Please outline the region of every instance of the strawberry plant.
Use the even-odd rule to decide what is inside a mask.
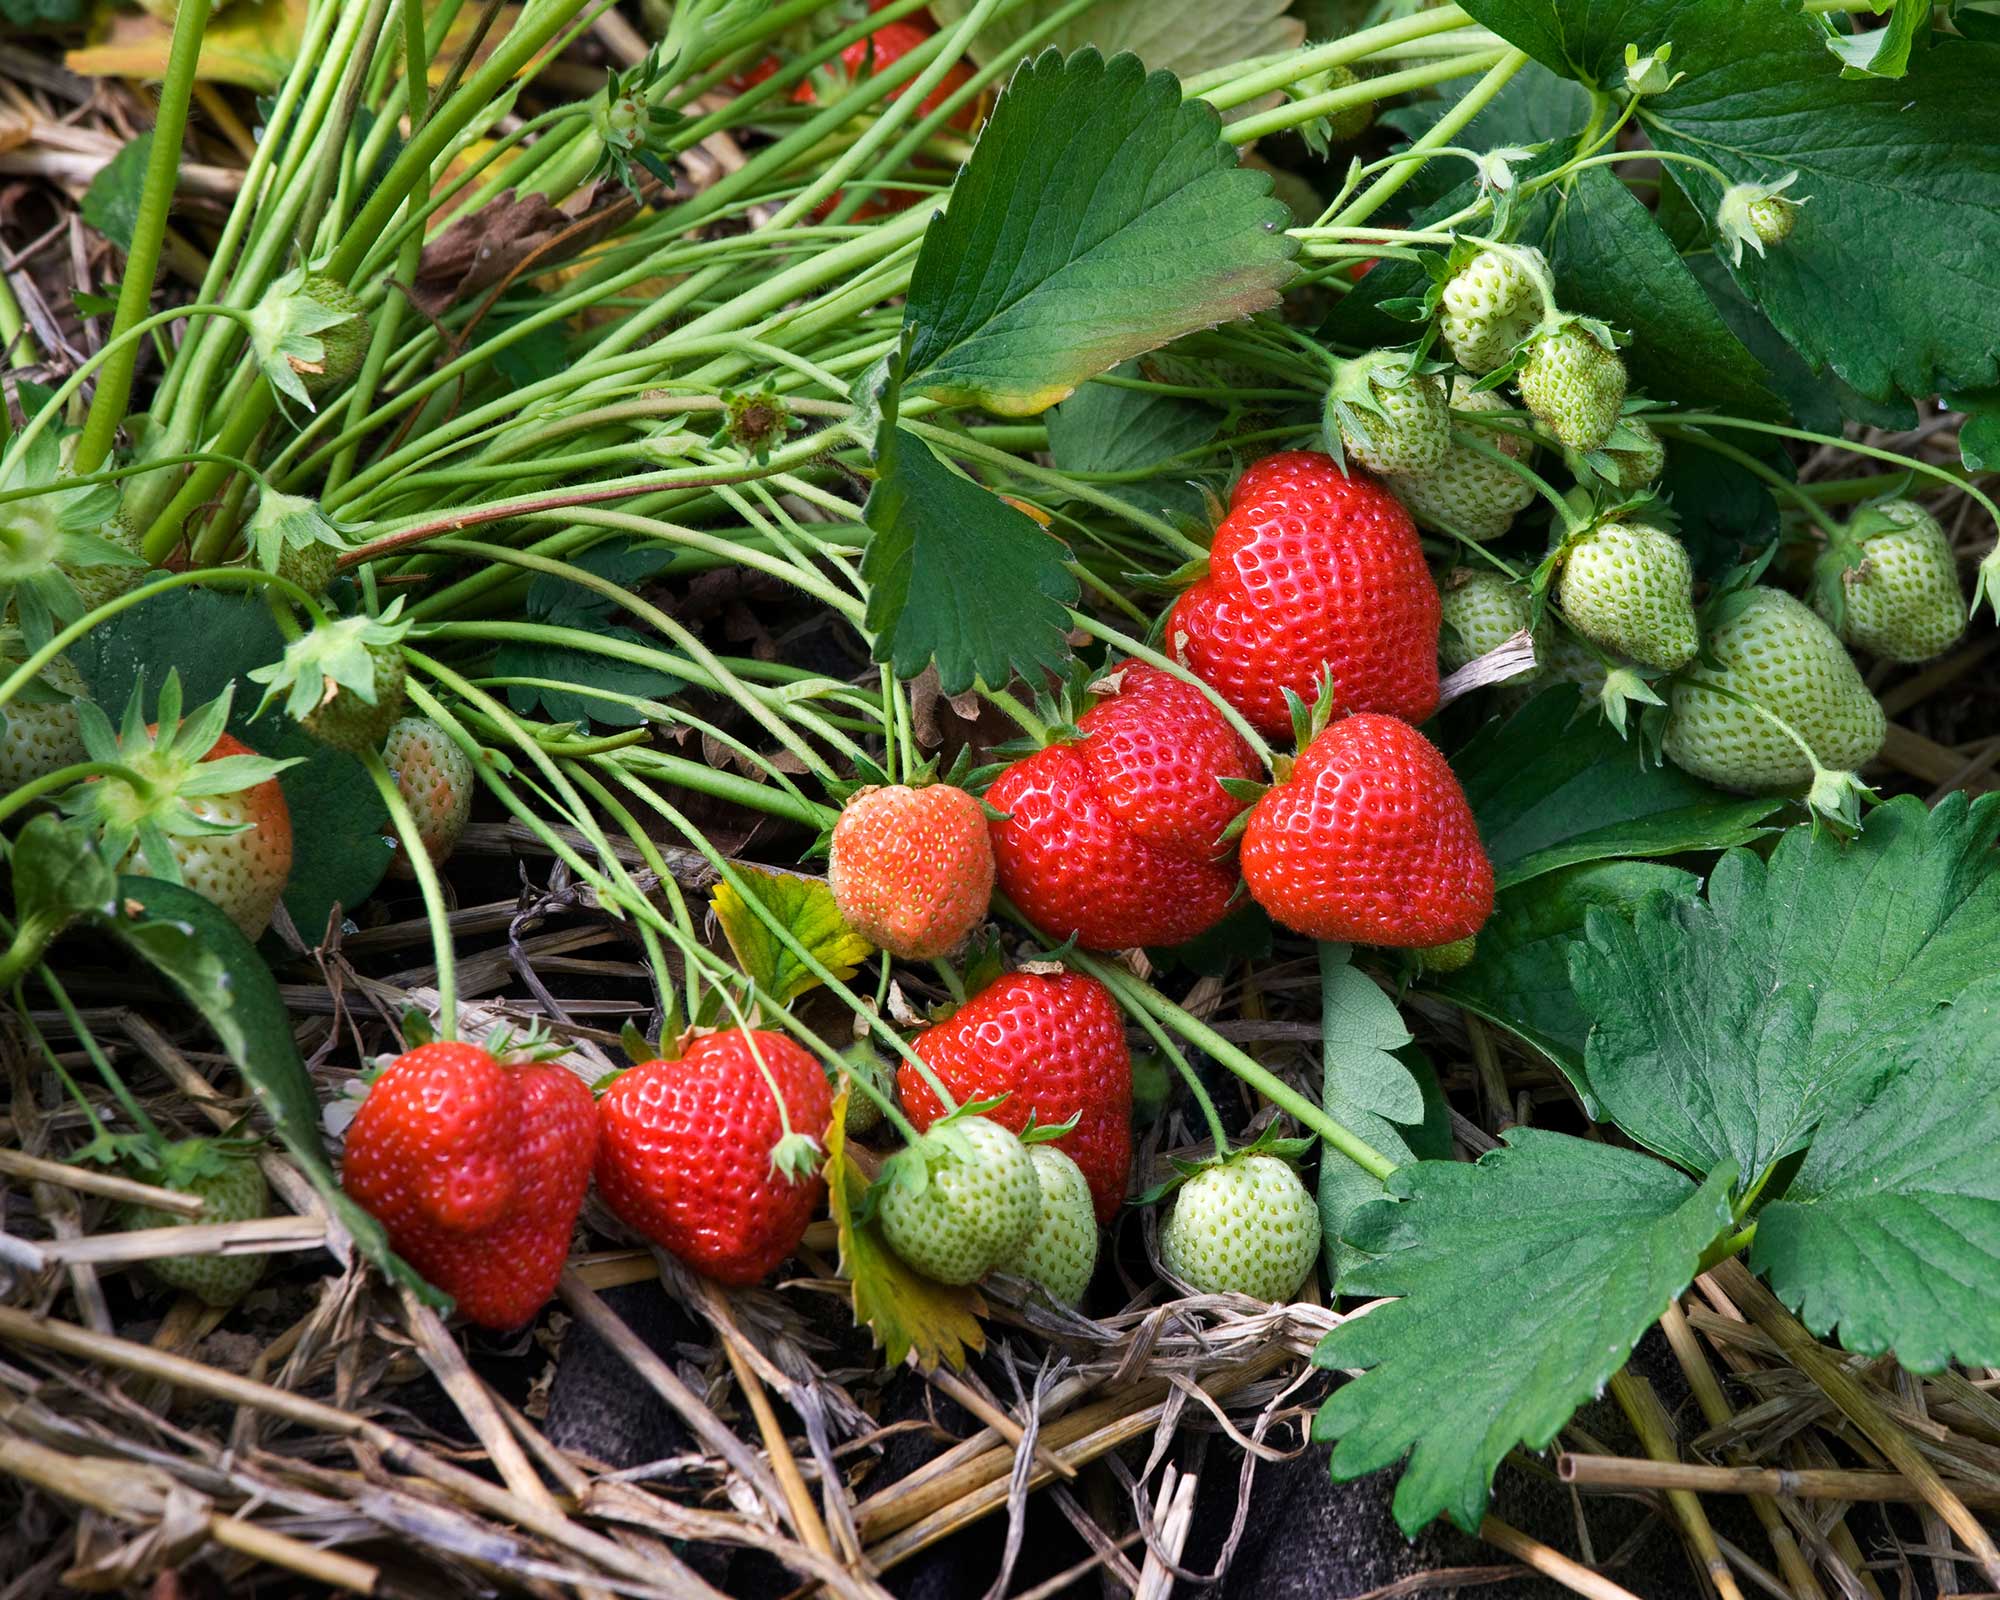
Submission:
[[[1392,1516],[1412,1536],[1443,1519],[1568,1582],[1576,1563],[1509,1522],[1507,1461],[1548,1447],[1663,1506],[1716,1592],[1866,1595],[1869,1537],[2000,1580],[1989,1504],[2000,1297],[1992,621],[2000,612],[2000,111],[1993,7],[1741,0],[1249,0],[527,0],[521,5],[0,1],[8,126],[0,246],[0,837],[14,1134],[0,1369],[7,1472],[93,1513],[62,1581],[151,1584],[203,1541],[323,1586],[396,1587],[370,1542],[394,1537],[424,1592],[556,1583],[585,1592],[855,1590],[1006,1504],[1004,1565],[943,1589],[1055,1592],[1029,1491],[1128,1444],[1134,1556],[1095,1494],[1060,1501],[1107,1583],[1239,1557],[1156,1472],[1200,1413],[1274,1469],[1303,1384],[1339,1484],[1400,1464]],[[558,1414],[595,1340],[676,1416],[639,1473]],[[899,1493],[878,1440],[944,1429],[927,1383],[991,1434]],[[490,1481],[398,1389],[422,1363],[494,1468]],[[1695,1491],[1753,1497],[1771,1561],[1719,1540]],[[1660,1414],[1642,1345],[1656,1324],[1706,1428]],[[224,1320],[262,1353],[218,1378],[189,1352]],[[620,1326],[612,1289],[673,1302],[664,1343]],[[1896,1509],[1862,1538],[1808,1496]],[[531,1390],[503,1365],[532,1349],[555,1369]],[[194,1395],[244,1408],[215,1440]]]

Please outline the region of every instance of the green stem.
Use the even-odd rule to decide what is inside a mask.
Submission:
[[[1398,1165],[1228,1040],[1116,964],[1072,950],[1064,956],[1067,962],[1105,983],[1132,1009],[1144,1010],[1192,1044],[1214,1057],[1219,1063],[1371,1175],[1385,1181]]]
[[[1228,1156],[1231,1145],[1212,1099],[1182,1052],[1149,1011],[1137,1007],[1132,1014],[1175,1068],[1198,1107],[1208,1130],[1218,1156]]]
[[[380,752],[372,749],[361,752],[360,759],[376,788],[415,875],[425,910],[437,971],[436,986],[439,999],[438,1036],[447,1040],[457,1037],[455,958],[448,911],[435,865],[420,835],[418,826]]]
[[[186,120],[210,8],[204,3],[177,7],[148,159],[111,334],[113,342],[146,320],[176,185]],[[109,455],[129,402],[139,347],[138,341],[119,346],[101,374],[73,460],[78,472],[94,472]]]
[[[317,617],[322,616],[312,596],[295,583],[259,569],[238,567],[197,570],[173,575],[134,589],[87,613],[54,635],[45,645],[31,654],[0,685],[0,707],[4,707],[55,658],[97,626],[123,612],[173,589],[199,584],[242,586],[268,585],[283,593]]]
[[[150,801],[156,792],[156,784],[139,772],[121,763],[105,761],[88,761],[70,765],[28,781],[0,798],[0,824],[45,795],[81,783],[100,778],[115,778],[127,784],[142,801]]]
[[[1241,145],[1356,106],[1371,105],[1407,91],[1466,76],[1498,65],[1509,52],[1501,50],[1431,62],[1378,76],[1285,104],[1227,125],[1221,133],[1224,140]]]
[[[1457,135],[1476,117],[1529,61],[1525,52],[1511,48],[1433,127],[1412,144],[1406,156],[1453,143]],[[1382,176],[1327,221],[1335,225],[1355,225],[1367,219],[1415,176],[1422,163],[1406,160]]]

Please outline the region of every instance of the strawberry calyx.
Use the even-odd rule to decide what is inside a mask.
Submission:
[[[318,502],[310,497],[288,494],[267,486],[262,489],[245,535],[259,568],[278,575],[288,569],[311,564],[315,559],[332,561],[350,548],[343,526],[324,512]],[[320,550],[329,554],[319,557]]]
[[[1236,1166],[1254,1156],[1272,1157],[1294,1167],[1312,1151],[1315,1140],[1282,1134],[1278,1121],[1268,1122],[1249,1142],[1222,1149],[1203,1157],[1192,1159],[1169,1157],[1170,1174],[1129,1202],[1136,1208],[1155,1205],[1194,1178],[1204,1173]]]
[[[390,654],[408,633],[411,623],[399,619],[403,599],[399,597],[378,617],[364,615],[318,619],[310,629],[287,645],[281,660],[253,670],[247,675],[267,688],[256,712],[259,716],[282,697],[287,715],[304,727],[348,697],[388,715],[384,700],[392,695],[399,709],[402,690],[401,675],[390,663]]]
[[[771,1149],[771,1166],[773,1173],[794,1184],[810,1182],[819,1175],[824,1159],[824,1151],[818,1139],[809,1134],[794,1131],[782,1137]]]
[[[312,410],[316,409],[305,380],[318,378],[328,371],[329,351],[324,335],[359,316],[358,311],[331,306],[323,280],[317,284],[306,268],[298,266],[275,281],[248,315],[252,349],[265,376],[275,390]]]
[[[1740,266],[1744,247],[1749,246],[1761,259],[1767,247],[1781,243],[1792,233],[1798,211],[1811,197],[1790,197],[1782,193],[1798,181],[1799,173],[1793,170],[1775,183],[1732,183],[1725,189],[1717,207],[1714,224],[1719,243],[1730,251],[1732,265]]]
[[[303,758],[274,759],[254,754],[209,755],[224,738],[233,694],[233,684],[216,699],[182,719],[179,673],[170,672],[158,695],[158,721],[148,726],[143,715],[144,676],[135,685],[118,731],[94,702],[78,701],[79,731],[91,761],[124,770],[84,781],[57,800],[64,813],[90,820],[108,860],[124,861],[136,843],[144,853],[148,875],[175,883],[181,880],[168,839],[227,836],[244,832],[249,824],[210,820],[189,803],[240,793],[268,782]]]

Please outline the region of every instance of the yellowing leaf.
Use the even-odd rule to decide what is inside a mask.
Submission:
[[[205,30],[196,74],[204,81],[237,85],[261,92],[275,91],[294,62],[304,31],[308,0],[236,0],[212,17]],[[66,55],[68,69],[83,75],[158,80],[165,75],[172,30],[171,7],[162,16],[148,11],[115,13],[96,42]],[[431,82],[441,82],[460,52],[476,19],[476,8],[466,6],[448,29],[430,64]],[[513,28],[520,8],[506,6],[473,57],[476,64]]]
[[[797,942],[842,981],[850,976],[875,947],[844,922],[824,879],[738,868],[738,873],[764,907],[790,932]],[[727,882],[716,885],[710,903],[741,969],[780,1004],[786,1004],[821,981],[779,939]]]
[[[303,33],[307,7],[305,0],[240,0],[213,15],[205,29],[197,69],[198,77],[208,82],[233,84],[264,93],[277,88],[293,63]],[[130,11],[113,13],[107,28],[92,44],[66,54],[68,69],[83,75],[158,80],[165,75],[173,18]]]
[[[852,1306],[857,1325],[868,1326],[890,1367],[900,1366],[914,1352],[920,1369],[933,1370],[941,1361],[956,1370],[964,1369],[967,1350],[983,1351],[984,1335],[979,1318],[986,1308],[975,1288],[945,1286],[921,1275],[895,1255],[882,1236],[878,1219],[855,1221],[869,1181],[845,1150],[845,1117],[850,1090],[843,1088],[836,1100],[827,1137],[828,1157],[826,1166],[831,1214],[837,1228],[841,1271],[851,1284]]]

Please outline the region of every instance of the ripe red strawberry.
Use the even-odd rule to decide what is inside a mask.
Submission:
[[[848,77],[857,81],[885,70],[932,37],[932,30],[907,19],[886,23],[861,40],[844,47],[839,58]],[[963,62],[955,64],[919,106],[918,117],[927,116],[974,75],[970,65]],[[975,98],[952,115],[947,125],[962,132],[970,132],[978,125],[979,107]],[[890,100],[900,98],[907,86],[891,93]]]
[[[1438,600],[1411,517],[1388,489],[1364,473],[1344,474],[1324,453],[1286,452],[1256,462],[1241,476],[1212,545],[1209,574],[1180,597],[1168,623],[1169,648],[1263,733],[1280,738],[1291,728],[1286,688],[1310,703],[1330,667],[1339,711],[1382,712],[1416,722],[1428,717],[1437,704]]]
[[[589,1089],[574,1074],[552,1063],[503,1064],[477,1045],[442,1041],[420,1046],[397,1059],[376,1079],[348,1129],[342,1183],[347,1193],[384,1224],[394,1248],[433,1283],[453,1296],[466,1319],[480,1326],[507,1330],[529,1321],[553,1293],[568,1251],[596,1152],[597,1130]]]
[[[846,803],[830,837],[829,882],[842,916],[858,933],[894,956],[908,960],[936,958],[953,948],[985,917],[994,884],[994,860],[986,816],[979,802],[961,788],[941,784],[918,788],[901,785],[861,790]]]
[[[1494,875],[1460,784],[1441,753],[1413,727],[1391,716],[1349,716],[1328,726],[1298,759],[1289,778],[1272,788],[1251,812],[1242,841],[1242,865],[1251,893],[1281,924],[1315,939],[1404,948],[1430,948],[1476,934],[1494,907]]]
[[[1182,943],[1220,922],[1235,888],[1235,872],[1218,861],[1221,834],[1239,809],[1217,780],[1251,777],[1257,769],[1248,749],[1202,692],[1154,667],[1131,664],[1118,673],[1118,692],[1078,720],[1083,742],[1050,747],[1010,766],[987,792],[987,802],[1008,817],[991,825],[999,888],[1044,932],[1098,949]]]
[[[1147,663],[1129,663],[1103,682],[1113,691],[1078,720],[1086,739],[1077,747],[1090,766],[1106,803],[1124,826],[1143,842],[1179,855],[1209,859],[1222,849],[1221,836],[1243,806],[1221,787],[1221,778],[1252,779],[1261,776],[1254,754],[1199,687]]]
[[[806,1141],[822,1137],[831,1118],[832,1098],[826,1077],[812,1057],[791,1040],[773,1032],[736,1030],[697,1037],[680,1058],[643,1063],[620,1075],[600,1100],[597,1182],[606,1205],[624,1222],[711,1279],[739,1285],[758,1282],[794,1252],[825,1191]],[[784,1100],[792,1135],[788,1141],[773,1085]]]
[[[383,759],[395,778],[398,790],[416,822],[419,840],[435,864],[442,864],[451,854],[469,819],[475,779],[472,761],[435,721],[412,715],[398,720],[390,729],[383,745]],[[406,855],[400,853],[392,859],[391,871],[400,876],[415,875]]]
[[[1086,975],[1016,973],[1002,977],[942,1022],[918,1035],[911,1046],[958,1102],[1008,1096],[985,1116],[1018,1134],[1032,1112],[1041,1127],[1077,1118],[1076,1127],[1055,1144],[1078,1164],[1089,1182],[1097,1220],[1107,1222],[1124,1200],[1130,1162],[1131,1068],[1122,1015],[1106,986]],[[905,1061],[898,1070],[898,1095],[911,1123],[924,1132],[945,1110],[917,1070]]]

